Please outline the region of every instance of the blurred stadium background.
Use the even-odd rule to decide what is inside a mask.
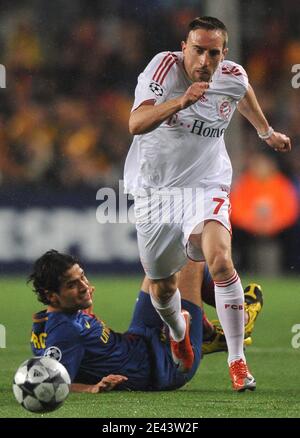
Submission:
[[[291,346],[292,329],[299,321],[299,285],[296,274],[300,274],[300,228],[299,211],[300,189],[300,89],[292,88],[292,66],[300,63],[300,10],[298,0],[151,0],[0,0],[0,62],[6,67],[6,88],[0,89],[0,324],[6,327],[6,346],[0,335],[0,367],[1,417],[29,415],[16,406],[10,388],[13,373],[19,364],[30,355],[28,345],[31,312],[38,309],[38,304],[24,283],[33,261],[51,247],[78,255],[91,273],[111,273],[113,277],[93,277],[101,293],[97,296],[96,309],[113,328],[126,329],[142,273],[139,263],[134,224],[99,224],[95,217],[101,201],[95,197],[99,188],[110,187],[117,189],[122,175],[124,160],[131,141],[127,125],[137,76],[156,52],[167,50],[178,50],[188,22],[195,16],[212,15],[222,19],[229,28],[229,58],[244,65],[271,125],[292,137],[293,150],[290,154],[280,155],[268,150],[267,145],[259,140],[254,129],[237,114],[227,134],[227,143],[234,166],[233,207],[234,249],[237,267],[243,274],[256,273],[250,279],[263,282],[266,303],[255,334],[255,345],[248,352],[260,389],[250,405],[247,398],[237,400],[229,390],[225,356],[206,358],[201,370],[188,388],[178,393],[161,395],[109,394],[101,410],[84,395],[74,395],[71,402],[59,411],[62,416],[257,416],[299,416],[299,342]],[[189,389],[202,391],[201,404],[196,393]]]

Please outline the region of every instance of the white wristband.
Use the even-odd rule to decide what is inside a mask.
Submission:
[[[263,134],[260,134],[258,131],[257,133],[260,139],[265,140],[269,139],[273,134],[274,132],[274,130],[270,125],[269,128],[267,132]]]

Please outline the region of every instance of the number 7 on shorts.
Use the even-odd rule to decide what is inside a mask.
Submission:
[[[213,214],[218,214],[221,208],[225,201],[225,199],[215,197],[214,199],[213,197],[213,201],[218,203],[217,204],[213,212]]]

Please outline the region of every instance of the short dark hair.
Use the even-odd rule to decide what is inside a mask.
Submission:
[[[68,270],[75,264],[80,262],[76,258],[70,255],[61,253],[53,249],[51,249],[44,254],[34,263],[33,272],[29,275],[27,283],[33,283],[33,290],[36,294],[39,301],[45,304],[51,304],[47,296],[47,292],[54,292],[59,293],[60,288],[64,273]]]
[[[187,39],[190,32],[199,28],[207,30],[220,30],[222,33],[224,38],[224,42],[223,49],[227,47],[228,41],[228,32],[226,27],[225,24],[218,19],[214,17],[211,17],[206,16],[202,17],[198,17],[193,20],[189,23],[188,29],[188,33],[186,39]]]

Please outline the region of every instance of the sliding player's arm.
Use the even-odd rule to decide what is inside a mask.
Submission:
[[[79,383],[72,383],[70,386],[70,391],[73,392],[84,393],[82,392],[89,393],[96,393],[107,392],[112,390],[118,385],[128,380],[127,377],[120,375],[115,375],[111,374],[101,379],[101,381],[96,384],[92,385]]]

